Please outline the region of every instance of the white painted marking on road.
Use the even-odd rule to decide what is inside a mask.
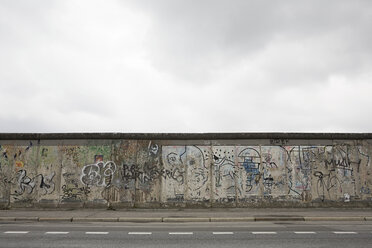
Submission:
[[[169,232],[170,235],[193,235],[193,232]]]
[[[150,235],[153,233],[151,232],[130,232],[127,234],[132,235]]]
[[[10,234],[26,234],[30,232],[28,231],[7,231],[3,233]]]
[[[86,232],[84,233],[88,234],[97,235],[95,234],[99,235],[104,235],[109,233],[107,232]]]
[[[235,233],[232,232],[213,232],[214,235],[231,235]]]
[[[298,232],[293,232],[296,234],[316,234],[316,232],[310,231],[302,231]]]
[[[340,231],[336,231],[332,233],[339,234],[357,234],[357,232],[348,232]]]
[[[252,232],[252,234],[277,234],[277,232]]]
[[[47,232],[44,234],[67,234],[70,232]]]

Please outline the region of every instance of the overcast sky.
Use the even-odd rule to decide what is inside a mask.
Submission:
[[[0,132],[279,132],[372,132],[372,1],[344,0],[278,1],[218,0],[148,0],[118,1],[110,0],[94,1],[52,0],[36,1],[0,0]]]

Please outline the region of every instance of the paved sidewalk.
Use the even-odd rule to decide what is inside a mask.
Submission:
[[[277,208],[273,209],[267,208],[262,209],[232,208],[230,209],[184,209],[180,210],[174,209],[124,209],[116,210],[94,209],[55,210],[47,209],[40,210],[30,209],[22,209],[0,210],[0,222],[19,221],[47,221],[98,222],[195,222],[221,222],[250,221],[372,221],[372,209],[345,209],[323,208],[285,208]]]

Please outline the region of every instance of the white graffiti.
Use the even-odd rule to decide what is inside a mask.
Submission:
[[[81,181],[83,184],[88,185],[94,186],[105,187],[110,185],[114,174],[115,173],[117,168],[116,164],[112,161],[109,161],[105,163],[101,161],[95,164],[91,164],[84,166],[82,170]]]
[[[149,155],[154,154],[152,155],[157,155],[159,148],[160,147],[156,144],[152,144],[150,140],[148,147]]]

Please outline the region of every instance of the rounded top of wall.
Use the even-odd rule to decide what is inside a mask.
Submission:
[[[279,132],[257,133],[251,133],[0,133],[0,140],[52,140],[75,139],[113,139],[136,140],[228,140],[251,139],[329,139],[355,140],[372,139],[372,133],[293,133]]]

